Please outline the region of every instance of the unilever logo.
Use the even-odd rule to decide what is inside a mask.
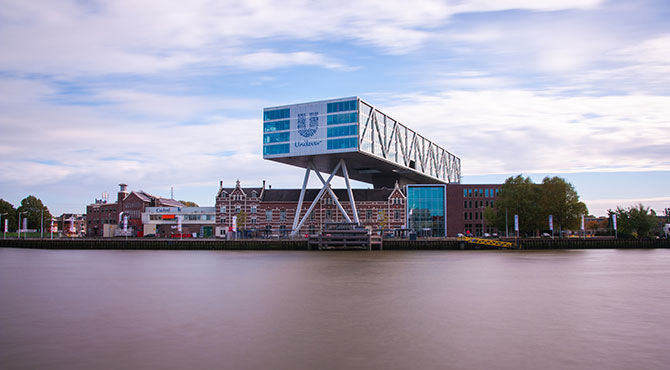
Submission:
[[[297,115],[297,129],[300,135],[306,138],[312,137],[316,132],[318,128],[318,112],[309,112],[309,126],[307,126],[307,113],[301,113]]]

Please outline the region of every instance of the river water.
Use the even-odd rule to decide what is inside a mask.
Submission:
[[[0,369],[493,369],[670,369],[670,250],[488,251],[278,252],[189,251],[101,251],[0,249]]]

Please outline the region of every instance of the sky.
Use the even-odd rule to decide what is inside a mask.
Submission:
[[[54,215],[66,212],[84,213],[86,205],[105,192],[114,200],[119,183],[163,197],[194,201],[202,206],[212,206],[219,184],[257,186],[264,180],[275,188],[300,188],[304,170],[262,159],[262,108],[357,95],[461,158],[462,183],[501,183],[509,176],[522,174],[539,183],[544,176],[561,176],[573,184],[592,215],[604,215],[608,209],[642,203],[660,212],[670,204],[670,2],[658,1],[550,0],[395,1],[391,0],[323,1],[206,0],[172,1],[0,0],[0,197],[16,205],[28,194],[42,199]]]

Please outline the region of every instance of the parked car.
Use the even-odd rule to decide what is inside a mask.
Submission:
[[[484,237],[486,238],[490,238],[491,236],[492,235],[488,233],[484,233],[483,236]]]

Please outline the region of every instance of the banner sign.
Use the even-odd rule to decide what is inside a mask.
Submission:
[[[552,232],[554,230],[553,227],[553,215],[549,215],[549,228]]]
[[[183,216],[179,215],[178,217],[177,215],[177,228],[179,233],[181,234],[182,232],[182,220]]]
[[[123,215],[123,229],[124,233],[127,232],[128,222],[128,217],[127,215]]]
[[[232,231],[235,232],[237,231],[237,216],[233,216],[232,219]]]
[[[517,214],[515,214],[514,217],[514,223],[515,231],[519,232],[519,219]]]
[[[8,221],[7,219],[3,220],[5,221],[4,226],[4,231],[5,233],[8,232]]]
[[[613,229],[616,230],[617,230],[617,215],[615,214],[612,215]]]
[[[581,229],[582,231],[585,230],[584,221],[584,215],[581,215]]]

